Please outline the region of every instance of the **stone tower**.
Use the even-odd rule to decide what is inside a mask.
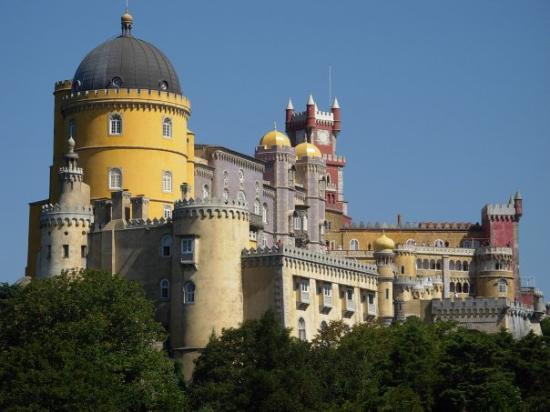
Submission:
[[[40,225],[41,241],[38,268],[38,276],[43,278],[58,275],[65,271],[77,270],[86,268],[86,262],[88,233],[94,220],[92,207],[90,203],[90,188],[83,180],[83,169],[78,166],[78,154],[74,153],[75,142],[71,135],[68,141],[68,152],[64,155],[65,165],[59,169],[58,174],[59,199],[57,203],[43,206],[40,216]]]
[[[395,242],[384,234],[374,242],[374,255],[376,262],[378,274],[378,292],[379,318],[387,325],[391,324],[394,319],[393,285],[395,274],[394,255]]]
[[[212,333],[220,335],[223,328],[238,327],[243,320],[243,300],[241,258],[241,251],[248,246],[249,236],[249,212],[246,204],[220,199],[187,200],[184,194],[184,199],[175,203],[173,218],[173,245],[179,245],[179,251],[172,254],[172,291],[170,325],[170,344],[175,353],[182,357],[185,375],[189,377],[193,367],[193,360],[198,356],[201,349],[205,347]]]
[[[295,209],[295,199],[296,159],[295,152],[291,145],[289,138],[283,133],[274,129],[263,136],[255,151],[255,157],[265,162],[265,178],[275,189],[275,196],[276,202],[274,206],[273,217],[274,221],[273,230],[274,231],[273,240],[275,244],[290,245],[294,245],[294,241],[290,236],[289,217],[288,212]]]
[[[347,203],[344,197],[344,183],[343,172],[346,162],[344,157],[337,155],[337,140],[341,130],[341,110],[337,99],[335,98],[330,112],[324,112],[319,110],[311,94],[306,105],[306,111],[296,112],[290,100],[286,110],[286,131],[291,141],[293,146],[306,142],[312,143],[319,149],[326,164],[326,175],[327,189],[325,195],[327,209],[340,213],[347,217]]]

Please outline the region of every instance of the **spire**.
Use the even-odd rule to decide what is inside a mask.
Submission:
[[[128,7],[126,7],[125,13],[121,16],[121,20],[122,36],[129,37],[127,36],[132,36],[131,32],[133,24],[133,19],[132,15],[128,12]]]
[[[339,103],[336,97],[335,96],[332,106],[333,109],[338,109],[340,108]]]
[[[518,191],[517,191],[514,198],[516,200],[522,200],[522,196],[520,192]]]
[[[310,94],[307,102],[307,105],[315,105],[315,102],[313,98],[312,94]]]
[[[294,108],[291,100],[290,97],[288,101],[287,108],[285,109],[290,110],[294,110]]]

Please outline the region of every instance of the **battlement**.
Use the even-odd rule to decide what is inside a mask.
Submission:
[[[506,204],[487,204],[483,209],[483,213],[489,216],[516,216],[516,210],[513,203],[508,203]]]
[[[167,218],[162,217],[158,219],[157,218],[151,219],[131,219],[126,222],[127,228],[155,227],[166,225],[172,223],[172,218]]]
[[[57,81],[54,86],[54,91],[70,89],[72,89],[72,80],[60,80],[62,81]]]
[[[346,158],[343,156],[328,154],[323,154],[322,156],[325,161],[335,163],[345,164],[346,162]]]
[[[62,101],[65,108],[73,107],[74,105],[78,106],[82,104],[90,104],[94,103],[103,104],[114,101],[118,104],[129,103],[134,109],[136,104],[146,105],[157,105],[161,105],[171,107],[176,110],[182,110],[190,115],[191,103],[187,97],[176,93],[164,91],[145,89],[99,89],[90,91],[73,92],[62,97]]]
[[[353,222],[344,226],[345,229],[392,229],[401,230],[405,229],[414,230],[441,230],[445,231],[450,230],[456,230],[460,231],[473,230],[480,231],[481,227],[479,223],[457,222],[408,222],[393,224],[389,224],[385,222],[368,222],[366,223],[362,222],[357,223]]]
[[[71,208],[57,204],[46,204],[41,207],[40,224],[41,227],[48,226],[83,226],[90,227],[94,220],[93,211],[93,207],[83,207]]]
[[[248,203],[235,200],[230,200],[226,201],[219,198],[209,198],[205,199],[197,199],[179,200],[175,202],[173,216],[173,220],[190,217],[200,217],[235,218],[245,220],[249,219]]]
[[[326,253],[309,251],[309,250],[286,246],[273,246],[272,248],[244,249],[242,252],[242,258],[263,257],[278,256],[289,257],[314,263],[332,266],[335,267],[357,271],[372,275],[377,275],[377,270],[376,265],[370,264],[362,264],[355,260],[336,257],[333,255]]]
[[[496,298],[474,298],[471,297],[463,299],[434,299],[432,302],[432,314],[445,317],[456,316],[485,315],[491,315],[495,316],[506,312],[512,315],[529,317],[533,315],[533,309],[529,306],[516,301],[508,301],[506,297]]]

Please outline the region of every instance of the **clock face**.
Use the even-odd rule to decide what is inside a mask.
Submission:
[[[317,139],[320,144],[328,145],[330,142],[330,132],[326,130],[322,129],[318,129],[320,130],[317,130]]]

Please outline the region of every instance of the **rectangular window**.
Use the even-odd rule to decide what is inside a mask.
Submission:
[[[385,290],[385,294],[386,300],[389,299],[389,290],[387,287]]]
[[[69,258],[69,245],[63,245],[63,257],[65,258]]]
[[[167,205],[166,204],[163,208],[163,215],[165,219],[171,218],[172,214],[172,210],[171,206]]]
[[[304,292],[308,292],[309,290],[309,282],[308,280],[304,280],[300,283],[301,291]]]
[[[368,297],[368,302],[370,305],[374,304],[374,296],[371,294],[369,294]]]
[[[193,239],[186,238],[188,239],[182,239],[181,244],[181,253],[184,254],[189,254],[193,252]]]
[[[346,292],[346,296],[347,300],[353,300],[353,289],[347,289]]]
[[[330,284],[325,284],[323,287],[323,292],[324,296],[328,297],[332,296],[332,288]]]
[[[81,247],[81,257],[84,258],[87,256],[87,246],[83,245]]]

